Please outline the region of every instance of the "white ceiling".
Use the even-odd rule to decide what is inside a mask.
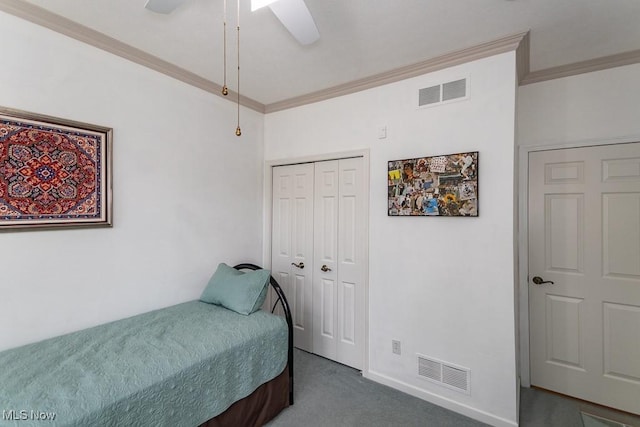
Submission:
[[[319,41],[309,46],[300,46],[267,8],[250,12],[250,0],[241,0],[241,88],[243,94],[263,104],[269,104],[363,78],[530,29],[530,70],[534,71],[640,49],[640,0],[305,0],[322,35]],[[223,0],[188,0],[170,15],[159,15],[144,9],[145,0],[28,0],[29,2],[84,25],[195,73],[218,84],[222,84],[223,35],[222,30]],[[228,87],[236,89],[235,0],[227,0],[229,13],[228,38]]]

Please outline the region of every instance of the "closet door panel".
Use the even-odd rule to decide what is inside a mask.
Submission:
[[[338,296],[337,324],[338,336],[336,342],[336,350],[337,360],[342,363],[358,369],[363,369],[364,351],[364,323],[365,303],[364,247],[366,222],[364,218],[364,192],[366,187],[363,178],[363,159],[359,158],[341,159],[338,166],[339,179],[338,194],[339,205],[338,214],[338,257],[337,268]]]
[[[313,310],[312,301],[313,249],[313,218],[314,164],[309,164],[273,167],[272,216],[272,273],[284,290],[292,310],[294,327],[294,346],[307,351],[313,351],[312,314]]]
[[[339,178],[338,161],[316,162],[315,169],[315,192],[314,197],[315,205],[314,242],[314,295],[314,339],[313,343],[314,353],[338,361],[336,357],[337,323],[337,270],[338,248],[338,207],[339,201],[338,194]]]

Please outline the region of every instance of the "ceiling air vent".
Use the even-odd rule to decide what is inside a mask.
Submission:
[[[445,103],[453,100],[466,98],[468,93],[467,86],[467,78],[457,80],[425,88],[419,89],[418,94],[418,106],[421,107]]]
[[[418,362],[418,375],[423,378],[449,388],[466,394],[470,394],[470,369],[461,367],[418,354],[417,356]]]

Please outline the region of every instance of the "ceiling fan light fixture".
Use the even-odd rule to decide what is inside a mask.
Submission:
[[[280,0],[269,5],[270,9],[298,42],[303,45],[310,45],[320,38],[319,32],[312,16],[304,1],[305,0]]]
[[[164,14],[168,14],[170,13],[184,2],[184,0],[148,0],[145,5],[145,8],[156,13]]]
[[[269,5],[279,0],[251,0],[251,10],[252,12]]]

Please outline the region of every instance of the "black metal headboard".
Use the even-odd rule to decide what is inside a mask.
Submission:
[[[294,402],[293,391],[293,325],[291,311],[287,300],[282,289],[276,280],[270,275],[270,284],[278,297],[271,310],[272,314],[273,313],[279,301],[283,309],[288,327],[288,358],[289,380],[289,402],[292,406]],[[235,265],[235,269],[240,270],[244,269],[255,270],[261,270],[262,268],[254,264],[246,263]]]

